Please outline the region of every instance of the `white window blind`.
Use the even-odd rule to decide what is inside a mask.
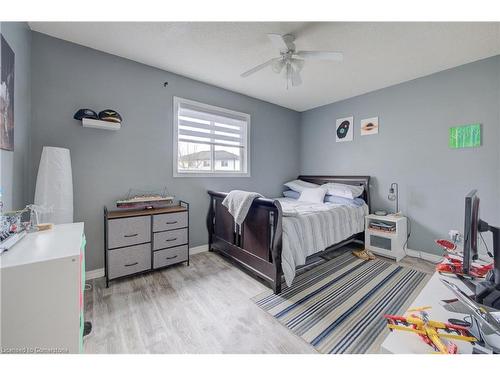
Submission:
[[[189,100],[175,97],[174,102],[174,175],[178,176],[191,175],[197,175],[245,176],[249,175],[249,158],[248,147],[250,115]]]

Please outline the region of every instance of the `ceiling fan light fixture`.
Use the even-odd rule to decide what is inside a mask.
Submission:
[[[285,64],[285,68],[283,71],[283,76],[286,82],[286,87],[287,91],[290,87],[290,86],[294,87],[298,86],[302,84],[302,81],[299,70],[295,69],[292,63],[293,62],[287,61]]]
[[[268,37],[272,43],[280,52],[280,57],[269,60],[241,74],[241,77],[245,78],[271,65],[272,71],[280,75],[282,72],[286,82],[286,88],[288,89],[290,85],[295,86],[299,86],[302,82],[300,72],[304,66],[306,60],[320,60],[343,61],[343,55],[341,52],[319,51],[296,51],[294,41],[296,36],[289,34],[284,35],[274,34],[268,34]]]
[[[305,62],[304,60],[295,59],[291,59],[291,64],[296,71],[299,72],[301,71],[304,66]]]
[[[283,69],[284,65],[285,67],[285,61],[284,63],[283,59],[279,59],[281,60],[275,61],[272,65],[272,69],[274,72],[280,74]]]

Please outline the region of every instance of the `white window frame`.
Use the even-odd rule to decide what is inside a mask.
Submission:
[[[244,113],[231,110],[228,109],[174,96],[173,101],[173,177],[251,177],[250,168],[250,136],[251,118],[249,114]],[[244,150],[242,158],[243,172],[221,171],[208,172],[206,171],[179,171],[178,166],[178,121],[179,105],[183,104],[183,103],[192,105],[202,109],[212,110],[224,113],[236,115],[246,119],[246,132],[243,133],[243,140]]]

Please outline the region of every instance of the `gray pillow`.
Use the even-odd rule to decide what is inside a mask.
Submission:
[[[300,197],[300,193],[296,191],[291,190],[287,190],[283,192],[283,196],[289,198],[294,199],[298,199]]]
[[[364,200],[360,198],[356,198],[352,199],[336,196],[329,195],[325,195],[324,202],[328,202],[336,204],[342,204],[354,207],[361,207],[365,204]],[[283,192],[283,196],[288,198],[295,199],[299,199],[301,193],[291,190],[287,190]]]

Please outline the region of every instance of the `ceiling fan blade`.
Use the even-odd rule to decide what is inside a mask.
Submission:
[[[274,34],[270,33],[272,34],[267,34],[268,37],[274,46],[281,51],[284,52],[289,51],[290,47],[284,37],[284,36],[278,34]]]
[[[252,74],[260,70],[261,70],[279,60],[279,58],[273,58],[245,72],[241,74],[241,77],[247,77]]]
[[[317,51],[298,51],[293,55],[306,60],[326,60],[339,61],[343,61],[343,53],[339,52]]]

